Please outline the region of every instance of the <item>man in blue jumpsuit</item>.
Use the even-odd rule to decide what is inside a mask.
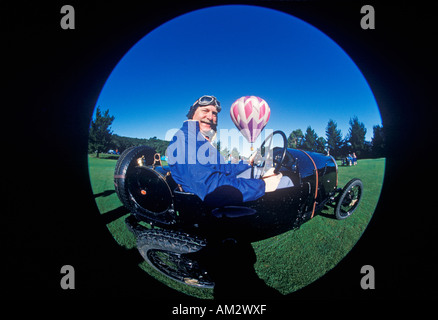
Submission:
[[[232,203],[256,200],[268,192],[274,191],[277,187],[281,178],[281,173],[263,179],[249,179],[238,176],[252,167],[248,164],[228,164],[219,152],[211,143],[216,136],[217,126],[217,116],[221,109],[220,104],[214,96],[201,96],[191,107],[187,116],[189,120],[185,121],[182,127],[174,136],[167,150],[168,162],[172,176],[176,183],[180,184],[185,192],[190,192],[195,194],[203,200],[214,199],[223,205]]]

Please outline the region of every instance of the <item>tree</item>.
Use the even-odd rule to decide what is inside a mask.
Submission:
[[[221,143],[219,139],[217,140],[215,140],[217,141],[212,144],[215,145],[216,149],[220,152],[218,153],[221,153]]]
[[[231,152],[232,159],[233,157],[232,164],[233,162],[235,163],[239,162],[239,158],[240,156],[239,152],[236,147],[234,147]]]
[[[350,126],[349,133],[347,138],[347,142],[351,145],[351,152],[355,152],[358,157],[365,155],[367,151],[367,147],[365,143],[365,137],[367,130],[364,124],[359,121],[357,116],[354,116],[349,122]]]
[[[372,148],[372,152],[374,157],[382,157],[385,155],[384,151],[385,147],[385,143],[384,132],[383,127],[379,125],[375,125],[374,127],[373,125],[373,137],[371,142]]]
[[[302,146],[302,144],[304,136],[301,129],[297,129],[297,130],[292,131],[288,138],[287,143],[287,147],[295,149],[303,147]]]
[[[316,133],[311,127],[312,126],[308,126],[305,133],[304,140],[302,148],[307,151],[316,151],[317,149],[317,141],[318,137]]]
[[[95,119],[91,121],[89,139],[89,143],[88,148],[90,153],[96,152],[96,156],[99,157],[99,153],[107,150],[112,142],[112,132],[110,127],[115,118],[114,116],[109,116],[109,110],[106,110],[103,115],[98,105],[96,112]]]
[[[220,153],[224,158],[224,159],[228,160],[230,153],[230,152],[226,146],[225,148],[223,148],[220,152]]]
[[[331,119],[330,119],[327,125],[326,130],[327,146],[331,155],[336,158],[341,156],[341,148],[343,143],[342,138],[341,130],[337,130],[337,123]]]
[[[321,153],[325,153],[326,147],[326,140],[322,137],[318,137],[316,141],[316,152]]]

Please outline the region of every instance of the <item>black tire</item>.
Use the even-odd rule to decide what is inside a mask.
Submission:
[[[195,287],[206,288],[214,288],[214,283],[206,271],[201,267],[199,263],[187,254],[198,252],[207,245],[205,241],[180,232],[157,229],[153,229],[144,232],[137,237],[137,248],[144,259],[156,270],[168,277],[179,282]]]
[[[359,204],[362,196],[363,190],[363,182],[359,179],[356,178],[351,180],[346,184],[341,193],[336,204],[335,211],[336,218],[339,220],[345,219],[352,215],[353,212],[355,211]]]
[[[115,167],[114,176],[114,183],[116,192],[120,200],[126,208],[131,211],[135,209],[134,208],[130,198],[128,187],[126,181],[126,176],[135,169],[136,166],[138,166],[137,159],[144,156],[146,165],[152,165],[154,162],[154,156],[156,151],[150,147],[146,146],[137,146],[126,149],[122,154],[118,160]]]
[[[119,158],[116,164],[115,169],[115,174],[119,174],[117,173],[120,172],[120,168],[126,157],[126,156],[130,154],[133,149],[138,148],[138,146],[132,146],[134,147],[130,147],[123,152],[122,153]]]

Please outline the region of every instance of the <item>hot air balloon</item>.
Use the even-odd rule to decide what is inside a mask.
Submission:
[[[251,152],[253,149],[253,144],[269,120],[270,114],[270,108],[266,101],[259,97],[255,96],[243,96],[235,101],[232,105],[230,111],[231,119],[242,134],[251,144]]]

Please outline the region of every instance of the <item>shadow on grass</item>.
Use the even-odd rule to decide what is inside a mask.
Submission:
[[[209,271],[215,282],[213,294],[215,299],[241,299],[243,298],[264,299],[268,298],[273,299],[280,299],[284,297],[280,292],[273,288],[268,286],[257,274],[254,268],[256,260],[256,255],[253,248],[249,242],[244,241],[236,242],[231,239],[227,239],[219,242],[208,243],[210,244],[202,250],[203,257],[201,258]]]
[[[100,193],[94,194],[94,198],[102,197],[106,197],[111,195],[115,193],[117,191],[113,190],[106,190]]]
[[[322,212],[318,213],[318,215],[323,217],[326,218],[336,220],[336,218],[334,214],[332,213],[334,212]]]
[[[108,224],[120,218],[129,213],[129,211],[126,207],[122,206],[121,206],[117,208],[109,211],[102,215],[101,218],[104,224]]]

